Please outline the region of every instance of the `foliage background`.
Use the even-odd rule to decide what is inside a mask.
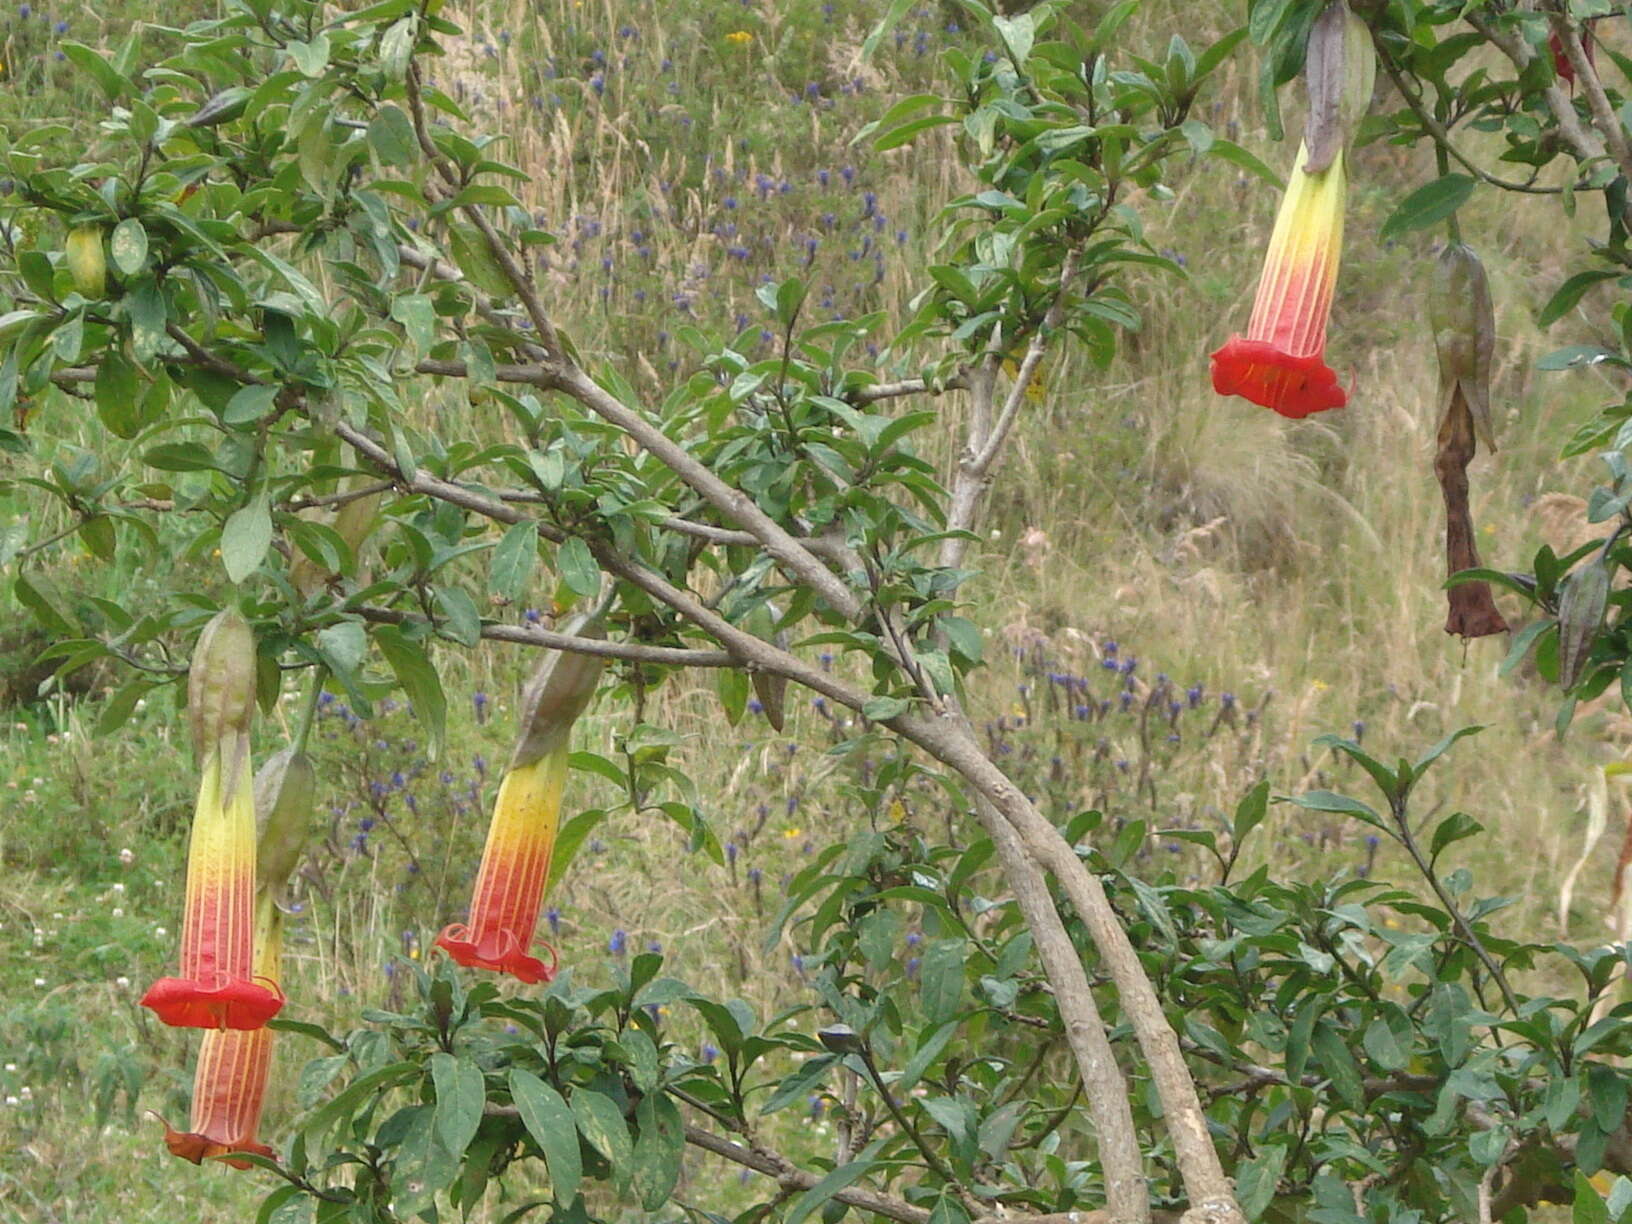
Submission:
[[[1096,803],[1113,819],[1210,828],[1261,775],[1279,792],[1358,783],[1310,740],[1331,729],[1404,750],[1474,722],[1490,724],[1477,748],[1443,762],[1418,802],[1473,811],[1494,833],[1469,851],[1482,891],[1516,895],[1508,929],[1600,940],[1612,855],[1593,861],[1561,928],[1556,889],[1580,844],[1585,784],[1632,736],[1613,707],[1584,713],[1562,745],[1549,734],[1557,695],[1521,669],[1499,676],[1500,644],[1461,645],[1441,634],[1440,508],[1430,466],[1436,381],[1421,318],[1433,237],[1380,241],[1380,220],[1433,170],[1425,154],[1372,144],[1356,154],[1347,247],[1328,354],[1358,380],[1350,409],[1298,425],[1210,394],[1204,358],[1245,316],[1277,198],[1259,180],[1204,159],[1175,172],[1176,199],[1147,206],[1155,241],[1190,273],[1143,287],[1144,326],[1107,375],[1074,350],[1052,361],[999,480],[979,561],[974,612],[994,649],[973,713],[1059,815]],[[936,203],[959,189],[947,157],[870,151],[850,139],[895,98],[931,86],[940,52],[967,40],[953,5],[917,8],[874,64],[859,61],[871,5],[543,0],[450,12],[472,33],[435,71],[477,116],[511,135],[511,159],[536,172],[526,201],[563,234],[548,287],[584,349],[621,355],[653,384],[693,358],[677,336],[683,321],[734,331],[762,276],[807,275],[832,313],[900,308],[920,286]],[[0,797],[0,1219],[105,1219],[241,1219],[261,1188],[226,1169],[188,1170],[164,1155],[147,1107],[176,1114],[189,1077],[183,1041],[147,1022],[134,998],[173,952],[189,786],[174,709],[155,700],[111,740],[91,738],[110,675],[90,673],[89,692],[35,698],[27,617],[0,592],[6,714]],[[786,878],[816,849],[897,814],[872,810],[864,765],[821,757],[813,746],[844,731],[822,707],[796,709],[785,736],[752,718],[725,736],[711,684],[664,689],[644,719],[670,729],[736,851],[724,868],[687,855],[673,826],[603,826],[554,897],[562,959],[595,980],[652,942],[682,978],[728,980],[764,1014],[809,997],[797,939],[761,942]],[[320,744],[331,835],[307,869],[291,943],[290,995],[329,1003],[336,1026],[402,999],[404,967],[463,902],[524,661],[491,643],[444,675],[458,701],[445,760],[426,763],[415,724],[399,710],[357,725],[337,702],[324,717]],[[1534,315],[1583,250],[1553,207],[1480,193],[1462,213],[1463,230],[1490,268],[1497,307],[1499,454],[1474,467],[1475,517],[1488,563],[1510,568],[1571,529],[1592,459],[1557,460],[1558,441],[1599,407],[1607,376],[1535,372],[1538,352],[1597,340],[1582,309],[1541,332]],[[62,39],[114,47],[147,6],[114,4],[0,12],[0,122],[9,131],[91,115],[89,86],[59,53]],[[1350,823],[1282,807],[1252,852],[1287,874],[1403,873]],[[1208,122],[1282,170],[1290,151],[1267,141],[1246,46],[1211,92]],[[76,596],[156,589],[176,576],[97,561],[74,545],[59,553],[52,577]],[[1141,684],[1171,676],[1181,740],[1153,733],[1106,662],[1134,658]],[[1228,32],[1227,15],[1151,0],[1134,21],[1148,46],[1178,27],[1198,46]],[[72,411],[57,407],[26,424],[37,445],[71,447],[92,437]],[[1084,676],[1113,711],[1089,724],[1076,717],[1061,676]],[[428,387],[419,423],[467,422],[461,393]],[[1186,878],[1204,867],[1180,842],[1153,836],[1144,848]],[[585,730],[603,752],[629,711],[601,703]],[[0,499],[0,531],[31,514],[26,492]],[[269,1108],[270,1132],[295,1108],[296,1085],[284,1082]],[[786,1147],[831,1141],[791,1113]],[[932,829],[945,820],[928,790],[907,818]],[[737,1175],[698,1162],[689,1174],[709,1186]],[[568,802],[593,807],[595,786],[579,777]],[[180,574],[212,562],[178,556]]]

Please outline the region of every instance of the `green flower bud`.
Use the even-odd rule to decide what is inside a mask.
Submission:
[[[1306,48],[1305,76],[1310,108],[1303,139],[1308,151],[1304,172],[1315,175],[1327,169],[1352,139],[1371,102],[1375,83],[1376,61],[1368,27],[1342,0],[1334,0],[1314,22]]]
[[[524,690],[522,700],[522,727],[509,767],[512,771],[532,764],[565,743],[573,724],[584,711],[593,697],[605,666],[604,658],[563,651],[550,651],[542,661]],[[562,632],[601,640],[606,635],[600,623],[581,616],[567,622]]]
[[[257,888],[273,892],[281,890],[296,867],[307,841],[316,788],[316,771],[310,757],[289,747],[270,757],[255,775],[254,796],[258,828],[257,855]]]
[[[231,739],[240,740],[245,749],[256,701],[256,649],[252,629],[236,610],[228,607],[211,620],[198,638],[189,672],[188,693],[188,715],[194,750],[201,762]]]
[[[1493,309],[1486,272],[1474,251],[1463,243],[1449,243],[1436,262],[1428,308],[1439,364],[1439,407],[1442,420],[1450,409],[1456,392],[1460,389],[1471,413],[1477,438],[1490,451],[1496,450],[1490,414],[1490,380],[1495,338]]]

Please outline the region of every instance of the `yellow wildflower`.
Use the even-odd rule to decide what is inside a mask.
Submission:
[[[752,41],[752,34],[745,30],[738,30],[728,33],[725,37],[727,42],[737,46],[744,46]]]

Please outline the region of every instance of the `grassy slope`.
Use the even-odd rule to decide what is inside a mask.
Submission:
[[[1072,354],[1051,361],[1045,396],[1023,423],[993,503],[975,606],[995,644],[983,706],[1019,770],[1061,812],[1098,802],[1120,816],[1152,815],[1131,791],[1143,758],[1138,718],[1118,712],[1092,725],[1071,720],[1048,673],[1081,672],[1114,704],[1117,684],[1096,662],[1106,639],[1204,697],[1182,715],[1183,743],[1149,749],[1162,824],[1207,820],[1265,769],[1281,791],[1318,781],[1359,786],[1306,747],[1313,735],[1364,720],[1367,744],[1406,753],[1469,721],[1492,728],[1449,760],[1428,800],[1473,811],[1495,834],[1467,852],[1483,890],[1517,894],[1513,923],[1551,935],[1556,884],[1578,841],[1580,789],[1593,764],[1618,753],[1628,728],[1609,713],[1584,718],[1563,746],[1547,733],[1555,698],[1528,680],[1497,678],[1502,643],[1460,644],[1441,633],[1439,505],[1430,470],[1435,380],[1421,317],[1429,237],[1379,245],[1378,222],[1428,171],[1410,155],[1376,147],[1360,153],[1330,358],[1357,380],[1350,409],[1298,425],[1209,393],[1204,355],[1245,321],[1274,194],[1222,164],[1184,168],[1171,205],[1149,204],[1154,241],[1186,259],[1189,281],[1147,286],[1145,328],[1107,375]],[[688,359],[673,333],[688,320],[729,332],[758,323],[751,291],[761,276],[806,269],[839,312],[901,308],[933,243],[933,202],[959,186],[934,150],[874,156],[847,141],[895,95],[929,83],[951,10],[921,9],[878,66],[856,60],[866,6],[546,1],[475,5],[471,39],[436,70],[481,119],[509,129],[545,221],[563,234],[550,289],[579,346],[633,363],[654,384]],[[154,705],[110,744],[88,743],[95,710],[56,702],[20,710],[0,733],[0,1047],[0,1096],[32,1096],[0,1111],[0,1220],[243,1220],[257,1184],[225,1170],[193,1171],[160,1155],[156,1125],[130,1116],[116,1093],[109,1127],[97,1132],[72,1075],[116,1089],[125,1070],[144,1079],[139,1106],[183,1115],[188,1043],[145,1023],[133,997],[172,955],[188,778],[178,771],[173,711]],[[844,836],[867,814],[812,745],[837,732],[803,705],[787,738],[747,724],[723,743],[711,694],[664,692],[646,717],[681,732],[720,831],[743,848],[729,869],[684,858],[672,828],[605,826],[560,892],[562,959],[600,973],[614,932],[666,946],[680,975],[733,980],[764,1010],[800,996],[793,943],[764,954],[758,932],[779,880],[811,843]],[[522,663],[497,650],[451,666],[449,692],[493,693],[486,724],[462,701],[447,762],[420,765],[405,714],[353,731],[335,714],[324,725],[332,834],[312,862],[294,935],[290,992],[304,1009],[341,1015],[391,996],[390,957],[415,951],[457,907],[481,836],[485,777],[474,758],[505,752],[506,708]],[[1475,514],[1489,561],[1516,564],[1540,539],[1536,495],[1580,488],[1590,473],[1555,460],[1560,438],[1601,394],[1590,376],[1535,375],[1537,352],[1588,337],[1579,318],[1537,335],[1531,313],[1581,248],[1548,202],[1478,199],[1463,227],[1489,263],[1498,299],[1501,454],[1475,462]],[[74,112],[83,99],[51,48],[57,19],[87,43],[118,39],[139,7],[0,17],[6,79],[22,84],[0,104],[8,128]],[[1364,865],[1369,851],[1355,829],[1282,813],[1280,835],[1260,843],[1282,869],[1319,873]],[[1265,143],[1243,60],[1206,117],[1279,166],[1289,151]],[[1609,858],[1591,871],[1569,933],[1597,941]],[[69,550],[58,563],[68,581],[127,588],[135,572],[95,573]],[[1141,19],[1157,46],[1185,4],[1155,0]],[[1263,712],[1251,723],[1217,725],[1221,692]],[[603,703],[589,730],[605,744],[627,713]],[[68,417],[40,423],[42,445],[76,435]],[[273,1133],[294,1104],[286,1084],[268,1112]],[[468,412],[434,391],[425,413]],[[913,819],[939,822],[927,798]]]

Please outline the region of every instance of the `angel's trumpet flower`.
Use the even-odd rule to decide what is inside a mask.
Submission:
[[[1346,187],[1345,146],[1369,103],[1375,74],[1374,56],[1365,24],[1337,0],[1322,14],[1311,31],[1306,66],[1311,115],[1272,234],[1247,333],[1233,337],[1212,355],[1212,382],[1219,395],[1239,395],[1293,419],[1346,404],[1347,395],[1324,358],[1326,331],[1341,255]]]
[[[249,728],[255,702],[255,647],[250,628],[234,610],[220,613],[199,638],[189,678],[189,718],[202,773],[190,838],[179,975],[158,980],[140,1000],[171,1026],[250,1030],[259,1028],[283,1006],[283,995],[274,984],[256,979],[255,962],[256,821],[249,753]]]
[[[448,925],[434,942],[461,965],[506,972],[528,983],[550,982],[555,972],[554,952],[549,965],[531,953],[553,853],[568,762],[570,730],[593,696],[605,663],[601,658],[553,651],[541,664],[523,695],[525,724],[499,790],[473,894],[468,923]],[[599,627],[579,628],[581,636],[602,636]]]
[[[190,1129],[180,1133],[166,1125],[165,1143],[173,1154],[197,1163],[213,1157],[240,1169],[250,1165],[231,1154],[246,1152],[271,1157],[273,1150],[256,1139],[270,1073],[275,1033],[266,1028],[249,1031],[219,1030],[205,1033],[195,1072]],[[309,758],[297,748],[289,748],[268,759],[256,776],[253,789],[259,825],[254,969],[258,979],[274,984],[281,978],[282,914],[276,901],[297,861],[309,825],[315,790],[315,771]]]

